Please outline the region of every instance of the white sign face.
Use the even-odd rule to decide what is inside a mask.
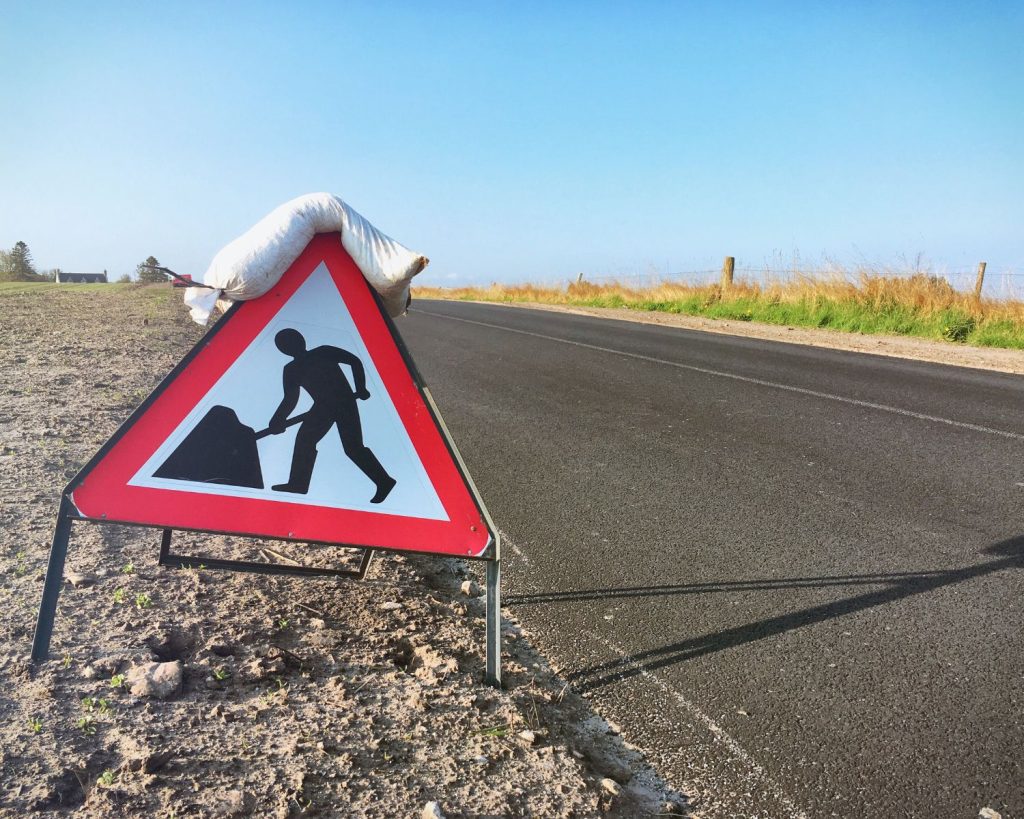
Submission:
[[[132,486],[283,502],[445,521],[447,516],[348,311],[325,265],[321,263],[235,362],[129,482]],[[259,464],[249,472],[260,477],[248,482],[189,478],[187,469],[174,477],[166,477],[169,466],[190,449],[196,450],[211,433],[219,440],[231,436],[251,455],[247,462]],[[304,420],[282,429],[281,422],[264,435],[276,414],[292,418],[305,414]],[[359,390],[358,368],[362,369],[367,395]],[[289,409],[286,392],[298,398]]]

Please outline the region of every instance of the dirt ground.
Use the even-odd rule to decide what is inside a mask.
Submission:
[[[204,332],[188,320],[178,292],[162,286],[91,288],[30,286],[0,290],[0,686],[0,816],[34,813],[83,816],[598,816],[699,815],[700,804],[668,790],[639,755],[544,663],[515,624],[505,621],[505,691],[483,685],[483,599],[459,589],[476,568],[457,561],[390,555],[376,560],[366,581],[276,577],[158,567],[158,532],[147,529],[75,524],[49,661],[33,671],[28,655],[60,490]],[[185,554],[332,565],[354,559],[347,550],[182,534],[173,547]],[[181,664],[183,686],[167,700],[130,691],[131,668],[155,661]]]
[[[714,319],[653,311],[645,311],[622,308],[596,308],[536,303],[500,302],[506,306],[546,310],[611,319],[645,323],[814,346],[1019,374],[1024,374],[1024,351],[979,347],[905,336],[865,335],[821,328],[792,327],[740,321]]]

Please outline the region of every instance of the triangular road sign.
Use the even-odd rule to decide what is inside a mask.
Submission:
[[[180,529],[469,557],[495,558],[493,531],[466,470],[394,326],[335,233],[317,235],[272,290],[260,298],[235,304],[126,422],[69,486],[71,501],[81,518]]]

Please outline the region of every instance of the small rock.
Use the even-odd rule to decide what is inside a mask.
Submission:
[[[317,630],[321,630],[325,628],[326,624],[324,620],[319,618],[311,618],[309,621],[310,628]]]
[[[167,626],[161,623],[159,632],[147,638],[145,642],[156,660],[162,662],[169,662],[182,659],[192,648],[194,641],[194,637],[175,626]]]
[[[476,597],[481,594],[481,590],[478,584],[473,580],[467,580],[462,583],[460,588],[463,595],[470,597]]]
[[[1002,819],[1001,813],[988,807],[984,807],[979,812],[979,817],[982,819]]]
[[[130,771],[143,771],[148,774],[152,774],[166,766],[173,756],[172,752],[168,751],[160,751],[158,752],[146,751],[139,755],[125,761],[123,767]]]
[[[611,795],[614,796],[618,796],[621,792],[621,786],[614,780],[610,778],[603,778],[600,783],[601,788]]]
[[[518,733],[518,737],[522,740],[527,744],[531,745],[535,742],[536,738],[535,734],[532,730],[526,729]]]
[[[488,756],[480,755],[473,758],[473,763],[480,765],[486,765],[489,761]]]
[[[748,711],[744,709],[737,709],[737,714],[742,716],[749,717],[750,715]]]
[[[95,680],[110,679],[118,669],[122,661],[116,657],[99,657],[84,667],[82,671],[82,676],[87,680]]]
[[[445,819],[445,816],[440,807],[439,803],[435,801],[429,801],[424,807],[421,813],[421,819]]]
[[[222,815],[230,817],[238,816],[251,815],[251,810],[254,800],[250,795],[240,790],[232,790],[225,793],[221,801],[220,807]]]
[[[97,676],[108,677],[112,676],[117,670],[122,661],[116,656],[106,656],[95,659],[91,665],[96,672]]]
[[[141,697],[153,697],[161,699],[166,699],[178,693],[182,688],[183,669],[180,661],[159,663],[155,662],[133,667],[127,674],[127,680],[132,694]]]
[[[394,611],[398,610],[402,608],[402,604],[398,602],[394,601],[389,601],[381,604],[378,608],[382,611]]]
[[[143,766],[144,773],[152,774],[162,769],[173,757],[173,753],[169,751],[163,751],[150,754],[145,760]]]
[[[95,582],[93,577],[82,573],[70,571],[65,573],[65,580],[71,584],[75,588],[82,588],[90,586]]]

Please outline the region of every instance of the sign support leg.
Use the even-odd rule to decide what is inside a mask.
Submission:
[[[72,519],[72,506],[66,495],[62,496],[47,566],[42,597],[39,609],[32,647],[31,658],[33,663],[43,662],[48,658],[50,641],[54,623],[58,599],[63,582],[64,567],[69,541]]]
[[[500,558],[486,563],[486,676],[485,681],[490,685],[501,688],[501,623],[500,600]]]
[[[167,564],[169,554],[173,531],[172,529],[166,528],[162,530],[160,549],[158,560],[158,564],[162,566]]]

